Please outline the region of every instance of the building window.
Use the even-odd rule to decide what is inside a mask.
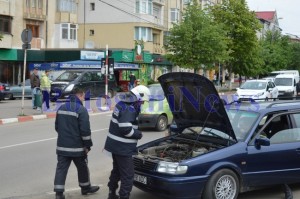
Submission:
[[[95,10],[95,3],[90,3],[90,10],[93,11]]]
[[[78,13],[77,12],[77,5],[76,1],[78,0],[57,0],[57,11],[62,12]]]
[[[157,6],[153,6],[153,16],[157,19],[161,19],[161,7]]]
[[[94,30],[90,30],[90,36],[94,36]]]
[[[6,33],[11,34],[11,33],[12,17],[8,16],[6,16],[0,15],[0,32],[2,32]]]
[[[170,12],[171,16],[171,22],[173,22],[177,23],[179,20],[179,9],[175,8],[171,8]]]
[[[38,38],[39,36],[39,26],[38,25],[26,24],[26,29],[30,29],[32,32],[32,37],[34,37]]]
[[[30,1],[32,0],[26,0],[26,8],[30,8]]]
[[[31,0],[31,7],[34,8],[36,7],[36,0]]]
[[[77,25],[73,24],[61,24],[61,38],[64,39],[73,40],[77,40]]]
[[[135,40],[151,41],[153,41],[152,29],[151,28],[143,27],[135,27]]]
[[[183,4],[185,5],[190,4],[191,0],[183,0]]]
[[[136,0],[136,13],[145,14],[153,15],[151,14],[153,14],[153,5],[152,0]]]
[[[38,8],[41,9],[43,8],[43,0],[38,0]]]

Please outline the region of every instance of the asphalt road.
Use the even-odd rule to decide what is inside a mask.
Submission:
[[[53,182],[56,164],[56,156],[55,152],[56,140],[56,133],[54,129],[54,119],[46,119],[20,123],[8,124],[0,126],[0,155],[1,159],[0,170],[0,199],[47,199],[54,198],[53,186]],[[101,185],[101,190],[95,194],[87,197],[81,196],[77,180],[77,174],[74,164],[70,167],[66,183],[66,199],[73,199],[85,198],[94,199],[106,199],[108,194],[108,190],[106,186],[112,165],[110,157],[102,151],[105,140],[111,113],[99,113],[91,115],[92,137],[95,145],[89,155],[89,164],[92,184]],[[239,199],[280,199],[284,196],[280,187],[272,187],[274,188],[240,194]],[[143,192],[133,187],[131,199],[162,199],[151,194]],[[166,132],[156,132],[148,131],[144,133],[143,138],[139,144],[164,136]],[[294,199],[300,198],[300,183],[292,186],[294,193]]]

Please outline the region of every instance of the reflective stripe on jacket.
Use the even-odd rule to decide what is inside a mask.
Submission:
[[[105,149],[110,152],[119,155],[126,156],[130,156],[137,153],[136,145],[137,146],[138,138],[141,133],[138,129],[138,123],[137,116],[138,118],[138,113],[132,104],[125,103],[120,101],[115,107],[110,123],[109,130],[106,141],[105,145]]]
[[[89,148],[93,145],[91,137],[91,132],[88,112],[81,102],[78,98],[74,96],[74,98],[71,98],[71,101],[61,105],[57,112],[55,123],[55,129],[58,133],[56,153],[59,155],[66,156],[77,157],[85,155],[85,148]]]

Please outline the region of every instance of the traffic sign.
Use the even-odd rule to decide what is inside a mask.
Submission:
[[[21,38],[23,42],[23,43],[27,44],[31,42],[32,38],[32,33],[31,29],[25,29],[22,31]]]

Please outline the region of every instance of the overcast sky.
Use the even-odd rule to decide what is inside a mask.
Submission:
[[[283,18],[279,20],[279,25],[281,29],[282,27],[282,33],[285,34],[289,33],[295,35],[300,36],[300,0],[246,0],[248,4],[249,9],[255,11],[274,11],[276,10],[278,18]]]

